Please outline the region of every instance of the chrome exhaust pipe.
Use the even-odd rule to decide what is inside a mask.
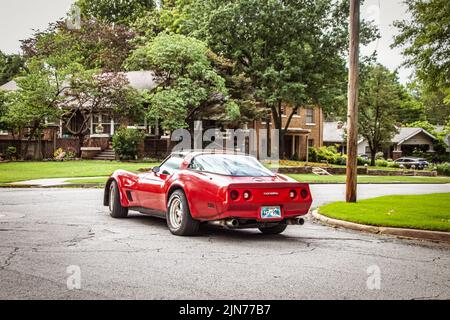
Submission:
[[[224,219],[220,220],[216,220],[207,222],[212,225],[224,227],[229,228],[235,228],[239,227],[239,221],[236,219]]]
[[[225,221],[226,226],[230,228],[235,228],[239,226],[239,221],[236,219],[229,219]]]
[[[303,218],[291,218],[286,220],[286,224],[291,225],[303,225],[305,221],[304,220]]]

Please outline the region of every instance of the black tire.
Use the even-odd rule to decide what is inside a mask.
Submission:
[[[182,190],[175,190],[171,195],[168,202],[166,214],[167,224],[171,233],[175,235],[184,236],[195,235],[198,231],[200,223],[199,221],[193,219],[191,215],[186,197]]]
[[[109,208],[111,217],[116,218],[123,218],[127,217],[128,213],[128,208],[122,206],[120,202],[120,196],[118,186],[116,181],[112,181],[109,191]]]
[[[263,227],[257,228],[264,234],[272,234],[272,235],[276,234],[280,234],[286,230],[287,226],[286,224],[279,224],[274,226],[268,227]]]

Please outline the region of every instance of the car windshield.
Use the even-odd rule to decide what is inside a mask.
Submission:
[[[253,157],[240,155],[216,154],[210,154],[206,155],[200,155],[194,158],[189,166],[191,169],[229,176],[248,176],[252,177],[271,176],[275,174],[263,166],[258,160]]]
[[[178,156],[172,156],[166,160],[160,167],[160,172],[164,174],[172,174],[176,171],[179,170],[181,165],[183,161],[183,158]]]

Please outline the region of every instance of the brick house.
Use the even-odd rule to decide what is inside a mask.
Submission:
[[[59,148],[76,152],[81,150],[82,158],[114,159],[114,153],[111,149],[111,138],[119,126],[126,125],[130,128],[137,128],[145,132],[147,137],[142,148],[142,155],[162,157],[169,152],[172,145],[169,134],[160,128],[158,123],[148,123],[145,118],[139,124],[122,123],[113,115],[105,113],[95,113],[90,116],[88,133],[80,147],[78,138],[73,136],[62,122],[54,123],[48,123],[43,133],[41,149],[45,158],[52,158],[55,150]],[[293,115],[289,128],[285,135],[285,158],[293,158],[306,159],[308,146],[322,146],[323,116],[321,108],[299,108],[297,113]],[[134,71],[124,73],[131,87],[138,90],[151,90],[158,86],[152,71]],[[7,147],[13,145],[24,153],[24,146],[28,138],[28,128],[16,134],[0,131],[0,154],[5,152]],[[257,132],[261,129],[267,129],[267,122],[257,120],[246,123],[241,123],[240,127],[254,128]],[[293,108],[286,105],[282,110],[282,122],[284,127]],[[1,86],[0,90],[14,91],[18,89],[17,85],[13,80]],[[28,145],[27,154],[33,155],[38,145],[37,141],[30,141]],[[205,125],[210,124],[220,128],[224,127],[223,123],[209,119],[204,119]],[[83,119],[72,118],[74,126]],[[269,125],[271,129],[275,128],[272,120]]]
[[[321,147],[323,144],[323,112],[321,108],[317,107],[313,108],[299,108],[292,118],[287,131],[284,136],[285,152],[283,158],[297,158],[301,160],[307,160],[308,148],[311,147]],[[282,106],[282,127],[284,128],[291,113],[293,108],[290,106]],[[263,121],[254,121],[247,126],[250,128],[255,128],[257,131],[261,129],[267,129],[267,122]],[[271,129],[275,129],[273,118],[269,124]]]

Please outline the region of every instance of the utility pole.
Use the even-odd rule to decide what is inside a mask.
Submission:
[[[347,129],[348,130],[347,139],[347,163],[346,172],[347,176],[346,181],[346,202],[356,202],[357,198],[357,151],[358,129],[358,77],[359,69],[358,65],[359,61],[359,46],[360,12],[360,0],[350,0],[349,39],[349,60],[348,93]]]

